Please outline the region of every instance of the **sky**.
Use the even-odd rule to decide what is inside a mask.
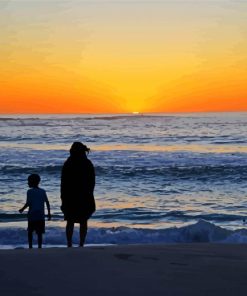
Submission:
[[[247,1],[206,0],[134,1],[77,0],[69,1],[28,0],[0,1],[0,113],[118,113],[141,112],[197,112],[220,111],[247,111]]]

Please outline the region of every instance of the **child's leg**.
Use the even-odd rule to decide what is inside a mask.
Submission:
[[[87,220],[81,223],[80,224],[80,246],[83,247],[87,233]]]
[[[29,247],[31,250],[32,246],[33,236],[32,231],[28,231],[28,239]]]
[[[42,233],[39,233],[37,234],[38,238],[38,248],[42,248]]]
[[[74,222],[68,221],[67,222],[66,229],[67,245],[68,247],[72,247],[72,239],[74,227]]]

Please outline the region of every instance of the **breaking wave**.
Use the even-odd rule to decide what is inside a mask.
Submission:
[[[247,243],[247,229],[233,230],[226,229],[209,222],[200,219],[197,223],[179,228],[174,227],[165,229],[141,229],[125,227],[107,228],[90,228],[88,234],[86,244],[129,244],[152,243],[196,243],[201,242],[216,243]],[[6,245],[14,247],[21,245],[27,244],[27,234],[25,228],[0,228],[0,246],[3,247]],[[44,242],[45,244],[54,246],[59,245],[65,245],[65,236],[64,229],[60,227],[47,228]],[[74,243],[78,244],[78,234],[76,234]]]

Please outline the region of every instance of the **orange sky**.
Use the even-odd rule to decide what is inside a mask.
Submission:
[[[246,14],[247,4],[242,2],[200,0],[194,1],[162,1],[156,2],[128,1],[124,3],[117,0],[111,2],[99,1],[86,2],[82,0],[66,2],[54,1],[19,1],[0,2],[0,31],[1,36],[0,57],[0,113],[88,113],[163,112],[230,111],[247,111],[247,23]]]

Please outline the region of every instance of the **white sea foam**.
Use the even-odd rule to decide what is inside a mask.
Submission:
[[[164,229],[136,229],[127,227],[107,228],[90,228],[88,234],[86,244],[128,244],[151,243],[196,243],[200,242],[219,243],[247,243],[247,229],[233,230],[226,229],[205,221],[201,220],[196,223],[184,227],[176,228],[176,227]],[[0,248],[5,248],[10,245],[16,247],[25,245],[27,240],[27,231],[23,228],[7,228],[9,229],[0,228]],[[65,233],[63,228],[59,227],[48,228],[44,238],[44,243],[51,246],[61,245],[65,245]],[[78,245],[78,233],[76,232],[74,236],[74,243]]]

